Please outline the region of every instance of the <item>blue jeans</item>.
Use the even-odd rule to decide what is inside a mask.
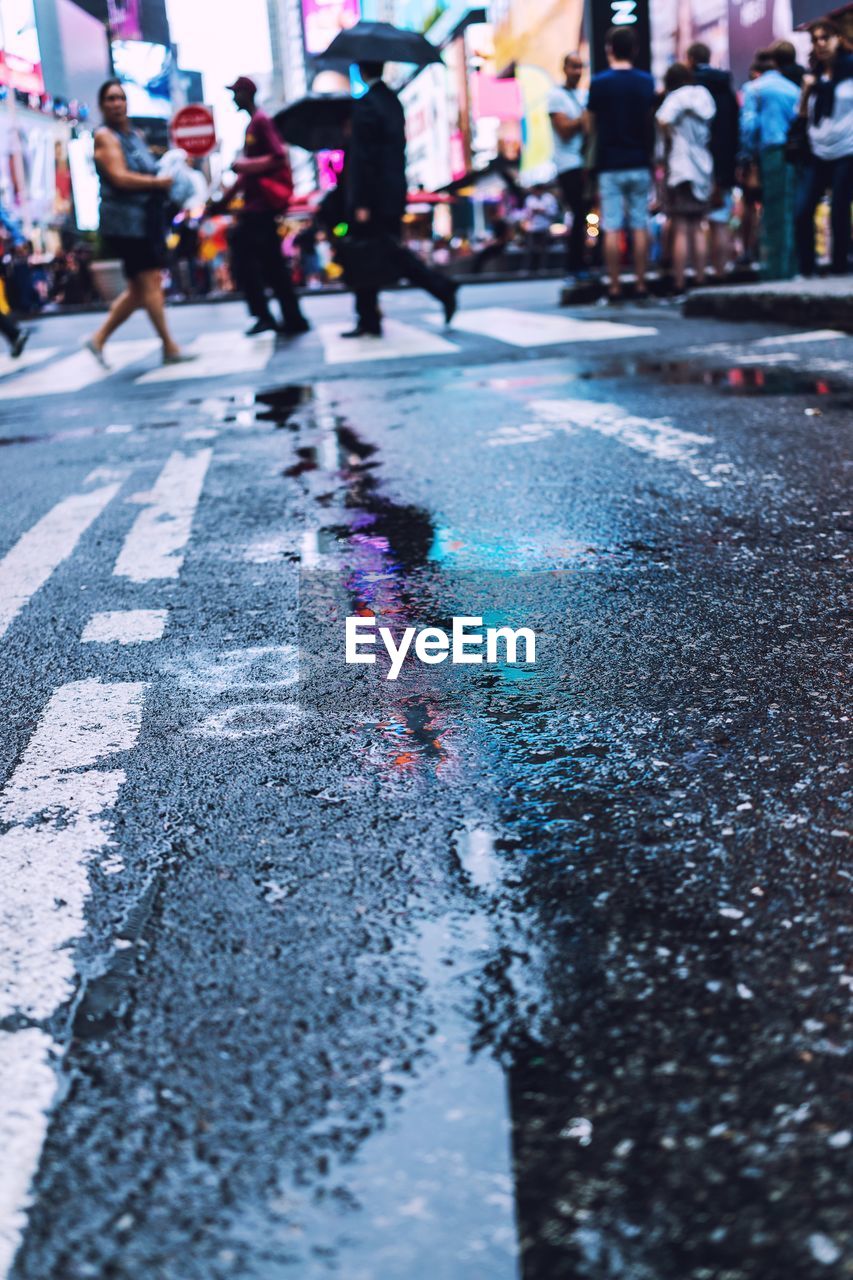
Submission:
[[[795,226],[797,253],[800,271],[806,276],[814,275],[815,268],[815,213],[820,200],[828,188],[831,192],[831,224],[832,244],[831,269],[834,274],[847,274],[851,235],[851,202],[853,198],[853,156],[846,156],[830,162],[812,156],[806,163],[802,173],[796,201]]]

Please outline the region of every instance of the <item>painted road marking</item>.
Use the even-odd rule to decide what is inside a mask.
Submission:
[[[114,573],[138,583],[159,579],[177,578],[183,563],[185,547],[189,539],[193,519],[212,454],[212,449],[205,449],[191,455],[175,452],[170,456],[129,533],[116,562]]]
[[[509,308],[493,307],[460,312],[454,317],[453,328],[492,338],[510,345],[524,348],[573,342],[606,341],[635,337],[656,335],[657,328],[600,320],[587,320],[541,314]]]
[[[3,908],[0,917],[0,1019],[20,1015],[31,1020],[46,1020],[73,995],[75,974],[71,944],[84,933],[89,860],[108,845],[113,831],[107,817],[126,778],[124,770],[96,767],[104,758],[133,748],[139,733],[146,683],[107,684],[92,679],[69,683],[54,692],[15,771],[0,796],[0,820],[13,824],[0,839],[0,865],[3,882]],[[38,1163],[55,1085],[50,1059],[58,1048],[41,1030],[25,1028],[0,1039],[0,1134],[12,1146],[4,1145],[4,1174],[0,1196],[0,1276],[14,1257],[24,1225],[30,1185]]]
[[[114,483],[84,494],[73,495],[61,501],[24,534],[0,562],[0,638],[4,634],[15,617],[63,560],[70,556],[80,538],[119,490],[120,484]]]
[[[340,324],[319,326],[317,331],[323,346],[324,357],[327,364],[349,363],[457,353],[460,347],[435,334],[395,320],[383,320],[383,336],[379,338],[342,339]]]
[[[0,378],[4,378],[17,373],[26,368],[54,358],[59,353],[59,348],[54,347],[38,348],[28,347],[18,359],[14,359],[6,352],[0,353]]]
[[[235,330],[201,335],[186,347],[186,353],[198,356],[196,360],[182,364],[161,366],[142,375],[135,380],[137,384],[215,377],[261,371],[266,368],[274,349],[274,333],[265,333],[254,338],[247,338],[241,331]]]
[[[633,414],[615,404],[568,398],[556,400],[536,400],[529,405],[534,415],[533,421],[519,425],[509,425],[499,428],[487,442],[494,447],[534,443],[547,439],[557,431],[570,436],[585,429],[616,440],[627,447],[658,460],[683,466],[708,488],[720,488],[733,470],[731,464],[724,462],[713,464],[701,461],[701,449],[715,442],[712,436],[679,429],[665,418],[649,419]]]
[[[43,367],[32,370],[23,376],[3,383],[0,387],[0,399],[26,398],[76,392],[108,378],[114,373],[150,355],[161,344],[155,339],[140,339],[108,343],[105,350],[111,367],[109,371],[102,369],[89,351],[83,350]]]
[[[162,638],[168,618],[168,609],[111,611],[95,613],[88,622],[81,636],[82,642],[114,643],[129,644],[156,641]]]
[[[27,1028],[14,1032],[0,1032],[0,1145],[3,1151],[3,1176],[0,1180],[0,1277],[5,1277],[10,1269],[26,1224],[26,1212],[31,1202],[30,1185],[38,1163],[48,1124],[48,1114],[56,1092],[57,1080],[51,1065],[51,1057],[59,1052],[58,1047],[45,1032],[37,1028]]]
[[[805,343],[836,340],[850,336],[843,332],[830,329],[817,330],[786,335],[779,335],[755,340],[752,346],[763,347],[777,345],[787,346],[793,343]]]

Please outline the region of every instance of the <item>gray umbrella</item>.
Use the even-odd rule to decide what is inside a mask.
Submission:
[[[441,52],[418,32],[398,28],[386,22],[360,21],[350,28],[340,32],[321,56],[351,63],[384,63],[388,62],[413,64],[419,67],[441,62]]]

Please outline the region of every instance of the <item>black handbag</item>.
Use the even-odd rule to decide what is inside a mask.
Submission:
[[[812,155],[808,132],[808,118],[797,113],[792,120],[787,133],[784,149],[785,160],[790,164],[795,165],[803,164]]]
[[[397,283],[401,276],[397,260],[398,244],[390,234],[363,236],[351,233],[335,243],[335,255],[343,270],[345,282],[348,288],[355,290],[371,288],[381,289]]]

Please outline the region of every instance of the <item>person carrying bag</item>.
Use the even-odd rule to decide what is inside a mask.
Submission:
[[[289,338],[307,332],[311,327],[302,313],[283,252],[278,223],[279,216],[286,212],[293,194],[293,179],[287,151],[270,118],[256,104],[257,85],[247,77],[241,76],[229,87],[238,109],[250,115],[243,152],[231,165],[238,179],[211,208],[224,207],[239,193],[243,201],[231,236],[234,276],[245,295],[248,308],[255,321],[246,333],[250,336],[276,330]],[[281,307],[282,323],[277,325],[270,309],[266,293],[269,286]]]

